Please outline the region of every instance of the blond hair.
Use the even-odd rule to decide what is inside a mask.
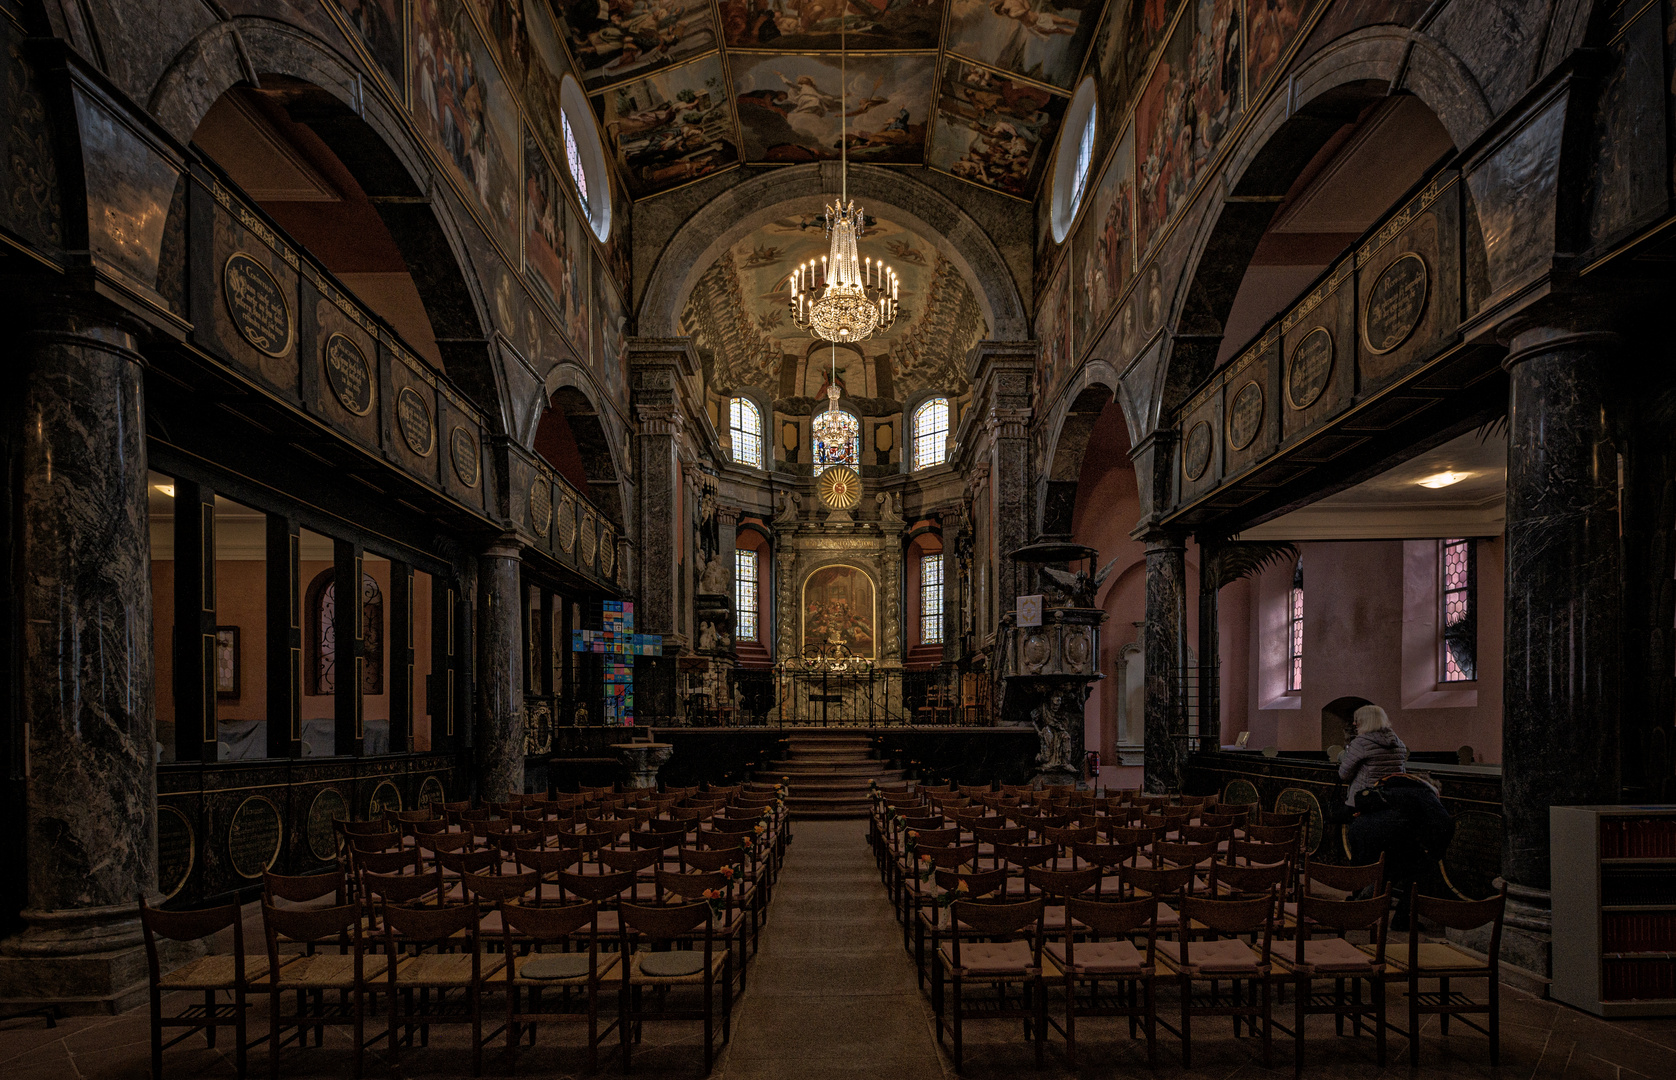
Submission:
[[[1390,730],[1391,724],[1388,716],[1385,710],[1379,706],[1370,704],[1358,708],[1353,715],[1354,721],[1358,735],[1365,735],[1377,730]]]

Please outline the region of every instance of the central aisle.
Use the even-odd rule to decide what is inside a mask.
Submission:
[[[901,933],[866,844],[866,820],[798,821],[772,905],[772,917],[750,971],[748,993],[735,1012],[732,1042],[719,1063],[718,1074],[726,1080],[823,1080],[943,1076],[927,999],[917,990],[913,964],[901,946]]]

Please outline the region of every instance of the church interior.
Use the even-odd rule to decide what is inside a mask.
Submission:
[[[0,0],[0,303],[12,343],[0,371],[0,557],[0,1067],[30,1077],[596,1075],[764,1077],[1178,1075],[1676,1076],[1676,359],[1646,307],[1676,281],[1676,4],[1574,0]]]

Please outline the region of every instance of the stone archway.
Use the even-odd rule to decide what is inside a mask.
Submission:
[[[1121,380],[1110,364],[1096,360],[1083,365],[1042,425],[1047,435],[1034,498],[1038,534],[1045,536],[1068,536],[1085,452],[1095,424],[1108,404],[1123,397]]]
[[[1402,92],[1413,94],[1433,112],[1457,148],[1470,145],[1495,119],[1488,100],[1463,63],[1432,38],[1399,28],[1380,26],[1357,31],[1324,48],[1290,76],[1291,92],[1270,97],[1221,171],[1222,199],[1201,197],[1202,216],[1173,292],[1166,325],[1173,329],[1158,360],[1164,375],[1152,400],[1146,431],[1159,425],[1213,369],[1229,312],[1259,243],[1284,196],[1330,137],[1369,105]],[[1468,239],[1482,247],[1481,235]]]
[[[545,386],[545,397],[549,408],[561,413],[574,439],[586,479],[588,495],[623,535],[626,527],[623,508],[631,502],[626,492],[626,453],[621,443],[620,424],[602,421],[610,414],[601,408],[590,380],[577,365],[561,364],[549,371]]]
[[[154,85],[147,108],[184,143],[218,100],[237,86],[255,86],[276,98],[292,120],[309,128],[341,162],[372,203],[401,254],[430,321],[449,377],[477,403],[494,428],[507,433],[521,429],[513,420],[517,404],[503,400],[501,361],[492,339],[490,305],[472,255],[470,215],[444,192],[451,192],[401,118],[379,95],[365,93],[362,76],[326,43],[297,28],[262,19],[240,18],[210,27],[183,47]]]
[[[728,247],[762,226],[788,215],[817,214],[833,199],[839,183],[835,164],[784,167],[764,172],[717,195],[676,232],[655,265],[638,303],[638,331],[643,337],[674,337],[683,303],[703,273]],[[927,238],[959,269],[969,283],[994,340],[1026,340],[1030,334],[1029,319],[1017,285],[999,250],[975,219],[937,190],[900,172],[862,165],[849,170],[848,193],[866,211],[883,213]]]

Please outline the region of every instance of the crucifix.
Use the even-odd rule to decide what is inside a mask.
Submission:
[[[572,631],[572,651],[605,655],[603,723],[608,726],[634,726],[633,676],[634,668],[633,656],[662,656],[662,635],[634,634],[634,606],[632,602],[607,601],[602,603],[602,629],[597,631],[577,629]]]

